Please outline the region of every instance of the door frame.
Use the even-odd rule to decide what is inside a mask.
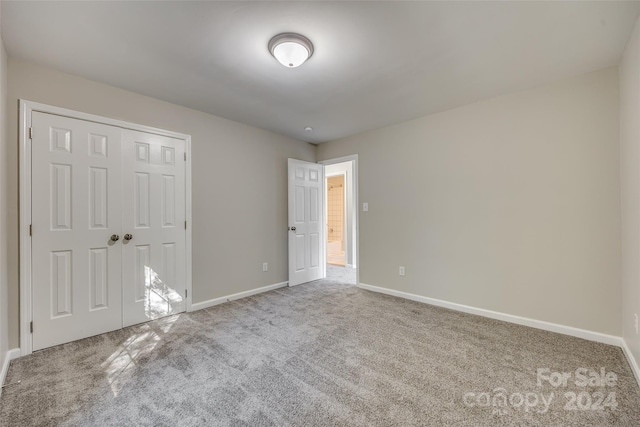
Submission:
[[[190,135],[170,131],[58,107],[20,99],[19,104],[19,244],[20,262],[19,266],[20,302],[20,325],[19,330],[20,356],[32,354],[32,335],[30,331],[30,323],[32,319],[32,260],[30,227],[32,219],[31,159],[32,161],[31,142],[29,134],[33,112],[39,112],[92,122],[184,140],[186,153],[185,176],[185,211],[187,224],[185,241],[186,273],[186,311],[190,313],[192,304],[192,223],[191,140]]]
[[[356,253],[355,259],[356,267],[355,265],[356,273],[356,285],[359,286],[360,282],[360,247],[359,243],[360,237],[360,209],[359,198],[358,155],[356,154],[319,161],[318,163],[324,166],[352,161],[353,169],[353,193],[354,209],[356,210],[355,239],[354,246]],[[325,257],[326,255],[326,246],[327,238],[325,229],[325,231],[323,240],[324,244]],[[326,258],[325,260],[325,270],[326,268]],[[325,272],[325,278],[326,276],[326,270]]]

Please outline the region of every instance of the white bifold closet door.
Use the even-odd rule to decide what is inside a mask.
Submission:
[[[184,311],[186,269],[185,248],[185,190],[184,141],[46,113],[34,112],[32,116],[32,278],[33,350],[40,349],[114,330],[133,324]]]

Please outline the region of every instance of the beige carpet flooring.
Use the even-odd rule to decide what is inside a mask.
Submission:
[[[171,317],[41,351],[12,362],[6,383],[21,382],[5,388],[0,399],[0,426],[334,426],[640,426],[640,391],[620,348],[466,314],[365,291],[336,280],[325,280],[290,288],[285,288],[195,312]]]

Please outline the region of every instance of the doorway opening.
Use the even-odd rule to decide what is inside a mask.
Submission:
[[[354,158],[342,158],[322,162],[325,167],[325,214],[326,222],[325,226],[326,276],[328,280],[337,280],[344,283],[357,284],[357,199],[355,165],[356,159],[354,155]]]
[[[346,213],[346,209],[345,174],[330,176],[326,177],[327,201],[327,264],[345,267],[346,262],[345,249]]]

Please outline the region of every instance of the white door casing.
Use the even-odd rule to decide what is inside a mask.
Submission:
[[[320,161],[319,163],[325,167],[325,171],[333,165],[349,162],[352,168],[346,170],[351,173],[351,178],[348,180],[351,185],[347,187],[349,193],[348,197],[348,201],[351,201],[351,208],[352,230],[349,235],[352,236],[352,267],[356,269],[356,283],[359,287],[360,282],[359,265],[360,252],[359,247],[359,224],[360,218],[358,182],[358,154]],[[351,191],[349,192],[349,187]]]
[[[131,235],[131,240],[123,240],[123,301],[124,327],[185,311],[186,269],[185,247],[186,233],[185,200],[185,141],[173,138],[123,129],[123,227],[124,233]]]
[[[111,234],[119,234],[121,229],[120,192],[121,147],[120,128],[38,112],[34,112],[32,118],[32,225],[34,233],[32,243],[33,322],[37,325],[33,333],[33,349],[35,350],[121,328],[121,244],[110,240]]]
[[[293,286],[322,278],[325,274],[324,231],[324,166],[317,164],[288,158],[288,211],[289,225],[288,229],[289,255],[289,286]]]

